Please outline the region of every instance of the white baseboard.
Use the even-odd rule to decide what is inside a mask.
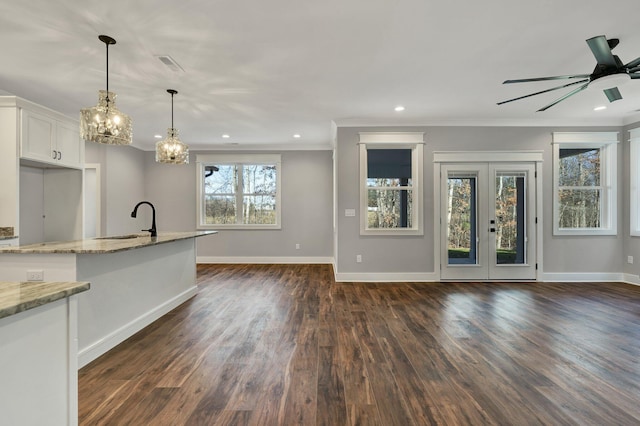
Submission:
[[[260,257],[244,256],[240,257],[228,256],[197,256],[197,263],[202,264],[333,264],[333,270],[337,272],[337,266],[333,257]],[[406,272],[390,273],[365,272],[348,273],[335,272],[334,278],[336,282],[440,282],[439,273],[433,272],[407,273]],[[596,282],[600,281],[617,282],[625,282],[631,284],[640,285],[640,276],[636,275],[620,273],[542,273],[539,280],[545,282]]]
[[[271,257],[251,256],[197,256],[196,262],[200,264],[333,264],[335,260],[331,257],[303,257],[299,256],[285,257],[279,257],[275,256]]]
[[[601,281],[612,282],[628,282],[625,274],[621,273],[543,273],[541,277],[541,281],[546,282],[597,282]]]
[[[408,273],[401,272],[395,273],[364,273],[360,272],[356,273],[341,273],[337,272],[335,275],[335,281],[338,282],[434,282],[438,281],[438,274],[434,272]]]
[[[635,285],[640,285],[640,277],[639,275],[629,274],[623,274],[624,276],[624,281],[627,283]]]
[[[81,368],[98,357],[133,335],[164,315],[196,295],[198,286],[194,286],[181,293],[150,311],[147,312],[101,339],[84,348],[80,348],[78,352],[78,368]]]

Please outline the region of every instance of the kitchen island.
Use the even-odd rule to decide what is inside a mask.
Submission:
[[[119,236],[74,241],[41,243],[0,249],[0,280],[23,281],[29,276],[49,281],[91,281],[91,291],[78,295],[78,366],[82,367],[192,297],[196,294],[196,267],[195,238],[215,234],[216,230],[185,232],[160,233],[154,238],[148,234]]]
[[[78,416],[77,395],[77,299],[81,293],[89,290],[90,284],[86,282],[0,282],[0,423],[8,425],[76,425]]]

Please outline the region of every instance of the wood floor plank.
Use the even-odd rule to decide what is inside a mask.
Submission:
[[[505,425],[510,424],[573,425],[640,425],[640,368],[640,287],[616,283],[335,283],[330,265],[198,265],[198,295],[79,371],[79,421],[81,425],[297,425]]]
[[[329,346],[325,346],[320,348],[319,352],[317,394],[317,419],[316,424],[329,426],[346,424],[347,418],[347,413],[345,400],[343,374],[337,348]]]

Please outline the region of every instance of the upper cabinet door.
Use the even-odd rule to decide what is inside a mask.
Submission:
[[[66,121],[22,108],[21,112],[22,130],[20,142],[20,158],[63,167],[82,169],[84,162],[84,145],[79,136],[78,124],[70,120]]]
[[[58,121],[56,124],[56,146],[58,162],[62,165],[75,168],[83,168],[84,158],[84,141],[81,141],[79,133],[79,127],[77,123],[69,123]]]
[[[37,113],[22,109],[22,128],[20,157],[43,162],[55,163],[55,120]]]

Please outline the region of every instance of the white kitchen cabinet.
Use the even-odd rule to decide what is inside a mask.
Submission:
[[[0,227],[13,227],[18,235],[23,232],[27,242],[40,242],[51,239],[71,240],[82,238],[82,225],[84,150],[84,142],[79,137],[78,122],[55,111],[14,96],[0,96],[0,183]],[[37,199],[38,211],[30,211],[33,199]],[[41,230],[36,240],[32,240],[36,227]],[[27,171],[37,171],[29,175],[35,179],[24,178]]]
[[[82,169],[84,161],[84,143],[80,140],[78,124],[72,120],[63,118],[26,108],[21,108],[20,158],[58,166]]]

